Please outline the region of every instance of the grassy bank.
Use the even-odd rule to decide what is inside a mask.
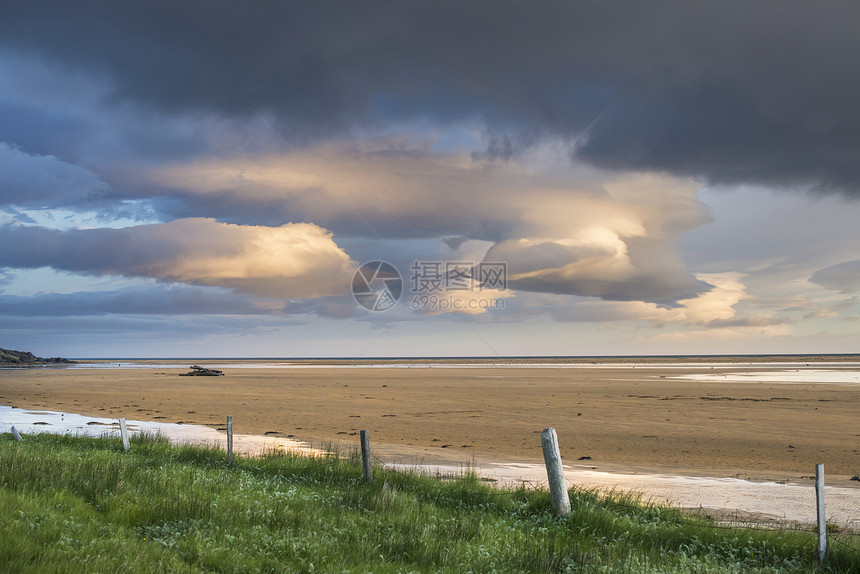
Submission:
[[[376,469],[374,484],[364,484],[357,459],[332,457],[312,459],[279,455],[256,459],[241,458],[230,468],[222,451],[196,447],[176,447],[151,437],[135,437],[131,453],[123,453],[118,440],[32,435],[20,443],[0,435],[0,572],[667,572],[815,572],[815,539],[810,532],[752,530],[727,528],[671,510],[635,504],[627,498],[605,498],[592,492],[571,492],[573,517],[563,520],[552,517],[548,492],[523,490],[498,491],[472,476],[452,481]],[[860,572],[860,547],[856,542],[834,544],[825,572]]]

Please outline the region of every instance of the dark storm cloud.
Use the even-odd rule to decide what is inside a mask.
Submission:
[[[110,98],[166,113],[209,113],[246,118],[270,112],[289,141],[300,142],[389,121],[427,119],[444,125],[481,116],[492,134],[478,158],[510,159],[540,133],[579,139],[576,154],[596,164],[614,169],[664,170],[677,174],[704,176],[717,183],[749,182],[860,193],[860,76],[854,72],[860,64],[860,4],[839,0],[766,2],[758,0],[693,3],[682,0],[603,2],[495,2],[357,3],[162,1],[33,1],[4,3],[0,9],[0,49],[37,55],[51,64],[93,74],[110,82]]]
[[[3,295],[0,288],[0,316],[5,327],[15,317],[82,317],[111,315],[160,316],[188,316],[199,315],[248,316],[250,321],[257,320],[261,317],[281,317],[284,324],[302,316],[315,315],[334,318],[348,318],[356,316],[356,305],[351,295],[343,297],[323,297],[310,300],[289,300],[247,296],[242,294],[218,289],[191,287],[179,284],[157,284],[131,287],[108,291],[85,291],[66,293],[43,292],[30,295]],[[4,276],[0,271],[0,287]]]
[[[62,161],[53,156],[39,156],[31,155],[0,141],[0,206],[11,204],[30,207],[43,207],[47,205],[60,205],[72,203],[84,203],[104,192],[107,187],[95,174],[88,170]]]
[[[465,243],[470,239],[464,236],[463,236],[457,236],[444,238],[441,240],[453,251],[457,250]]]
[[[812,282],[843,293],[851,293],[860,291],[860,260],[854,260],[841,263],[817,271],[809,278]]]
[[[83,141],[91,135],[81,121],[57,114],[8,103],[0,103],[0,126],[2,126],[2,139],[12,143],[31,154],[46,155],[56,154],[69,155],[69,150],[74,148],[76,143]]]
[[[105,292],[43,293],[27,296],[0,295],[0,316],[80,316],[114,314],[167,315],[222,314],[241,315],[276,314],[301,310],[299,306],[288,305],[281,301],[276,303],[271,300],[257,300],[230,293],[222,293],[193,288],[180,288],[162,285],[143,288],[128,288]]]
[[[774,317],[750,316],[748,317],[739,317],[727,319],[717,319],[707,322],[706,326],[710,328],[724,328],[747,327],[766,327],[791,323],[790,319]]]

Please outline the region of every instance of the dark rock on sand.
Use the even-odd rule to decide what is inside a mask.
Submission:
[[[187,373],[180,374],[180,376],[224,376],[224,373],[220,370],[204,368],[197,365],[193,365],[189,368],[193,369]]]

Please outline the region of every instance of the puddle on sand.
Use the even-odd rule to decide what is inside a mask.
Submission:
[[[672,379],[705,382],[773,383],[786,384],[821,384],[844,385],[860,385],[860,370],[854,368],[850,370],[796,368],[776,371],[715,372],[711,373],[692,373],[668,377]]]
[[[46,432],[60,434],[119,437],[119,428],[118,419],[112,419],[49,411],[33,411],[0,405],[0,433],[9,433],[13,424],[21,434]],[[174,444],[187,444],[214,445],[226,449],[226,433],[209,427],[198,425],[127,420],[127,427],[131,433],[142,432],[161,434]],[[234,452],[238,454],[258,455],[275,450],[293,452],[309,455],[323,454],[306,443],[285,438],[255,435],[234,434],[233,441]]]

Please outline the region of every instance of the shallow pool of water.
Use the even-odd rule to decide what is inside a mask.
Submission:
[[[49,411],[37,411],[0,406],[0,433],[8,433],[13,425],[22,434],[47,432],[57,434],[116,437],[120,436],[118,419],[112,419]],[[131,433],[147,432],[153,434],[160,434],[175,444],[195,444],[219,446],[226,449],[226,432],[200,425],[127,420],[127,427]],[[238,434],[234,433],[234,452],[249,455],[258,455],[275,450],[284,450],[307,454],[320,454],[321,452],[302,442],[280,437]]]
[[[785,384],[825,384],[848,385],[860,385],[860,369],[853,368],[848,370],[809,368],[798,368],[770,371],[760,371],[754,370],[739,372],[715,372],[695,373],[669,377],[675,379],[704,382],[776,383]]]

